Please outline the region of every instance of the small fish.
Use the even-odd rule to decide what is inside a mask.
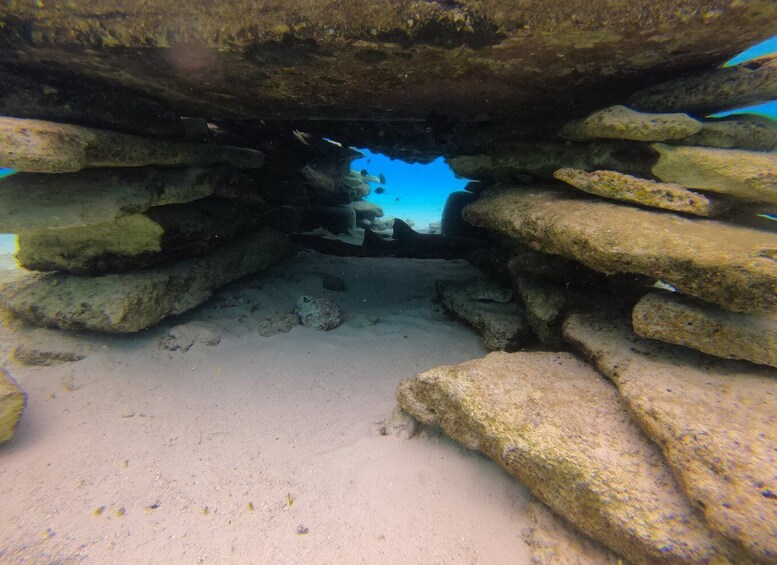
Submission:
[[[362,177],[366,177],[368,176],[368,172],[367,169],[362,169],[360,173]]]
[[[382,187],[378,187],[373,191],[377,194],[381,194],[385,192],[385,189]]]
[[[400,198],[399,197],[395,197],[395,201],[400,201]]]
[[[308,133],[303,132],[298,130],[293,130],[292,133],[296,139],[305,145],[309,145],[309,141],[311,137],[312,136]]]
[[[383,173],[379,173],[379,180],[380,184],[386,184],[386,178],[384,174]]]

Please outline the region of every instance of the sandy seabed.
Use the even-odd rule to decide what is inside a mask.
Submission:
[[[398,382],[428,369],[485,355],[477,335],[443,315],[433,301],[435,278],[467,278],[479,274],[465,262],[336,258],[305,252],[270,272],[226,286],[204,306],[146,332],[126,337],[88,336],[96,351],[82,361],[47,367],[30,367],[8,360],[4,365],[28,394],[28,404],[15,437],[0,448],[0,563],[470,563],[522,565],[531,559],[522,535],[529,492],[491,461],[426,428],[413,439],[379,435],[377,423],[392,414]],[[299,326],[288,333],[262,338],[256,328],[272,312],[290,312],[301,294],[334,299],[346,314],[344,324],[326,333]],[[218,346],[196,344],[186,352],[161,349],[159,341],[173,325],[197,320],[215,325],[223,336]],[[346,292],[323,290],[321,272],[344,280]],[[7,337],[2,349],[9,351],[15,338]]]

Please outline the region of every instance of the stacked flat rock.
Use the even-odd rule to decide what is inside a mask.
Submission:
[[[218,286],[272,265],[290,252],[290,245],[283,236],[265,228],[267,209],[262,198],[255,196],[250,178],[237,169],[257,169],[265,163],[263,154],[253,149],[162,140],[65,124],[0,117],[0,165],[21,171],[3,179],[0,194],[0,232],[19,234],[19,263],[28,269],[54,272],[30,276],[6,284],[0,291],[0,300],[19,316],[39,324],[73,330],[84,329],[115,333],[138,331],[202,303]]]

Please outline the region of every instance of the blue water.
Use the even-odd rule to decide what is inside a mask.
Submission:
[[[396,217],[404,220],[411,219],[418,231],[426,231],[430,223],[440,221],[444,205],[448,195],[452,192],[462,190],[469,180],[456,178],[453,172],[441,157],[428,164],[410,164],[398,159],[390,159],[384,155],[360,148],[365,157],[352,161],[351,168],[355,170],[367,170],[370,175],[385,175],[386,184],[371,183],[372,192],[366,199],[383,207],[385,218]],[[374,191],[380,186],[386,191],[379,194]]]
[[[777,36],[774,37],[753,46],[727,62],[724,66],[732,66],[765,55],[777,52]],[[777,101],[772,101],[764,104],[746,107],[730,111],[713,114],[712,117],[721,117],[733,114],[739,114],[743,113],[763,115],[777,121]]]
[[[11,169],[1,168],[0,169],[0,179],[15,173],[15,171]]]

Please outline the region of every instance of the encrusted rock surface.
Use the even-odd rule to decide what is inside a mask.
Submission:
[[[308,328],[320,331],[329,331],[339,326],[343,320],[343,315],[341,309],[335,302],[330,299],[324,298],[316,298],[304,295],[297,300],[295,311],[301,324]]]
[[[108,223],[122,217],[143,212],[153,206],[187,202],[203,198],[213,193],[220,181],[220,176],[216,171],[196,167],[185,169],[113,169],[84,171],[77,173],[56,175],[19,173],[0,180],[0,228],[6,233],[15,233],[44,229],[61,229]]]
[[[541,502],[537,500],[532,500],[525,506],[527,515],[531,522],[531,526],[524,533],[524,537],[532,553],[531,565],[623,565],[623,560],[616,554],[578,532],[563,519],[557,516]]]
[[[445,310],[468,325],[482,337],[483,344],[488,350],[515,351],[525,344],[531,336],[531,332],[522,309],[519,305],[511,301],[511,291],[501,288],[498,284],[482,279],[474,279],[466,281],[435,281],[439,301]]]
[[[201,322],[188,322],[190,323],[180,324],[173,327],[161,338],[159,344],[161,348],[173,351],[177,351],[186,352],[198,343],[209,346],[217,346],[221,341],[222,336],[220,329],[213,325]]]
[[[777,147],[777,122],[767,117],[748,114],[739,114],[712,121],[703,121],[703,128],[699,133],[673,143],[689,146],[704,146],[731,149],[740,149],[758,151],[774,151]]]
[[[618,139],[638,141],[664,141],[670,139],[678,139],[690,136],[702,130],[702,123],[682,113],[664,114],[641,113],[621,105],[616,105],[593,113],[581,120],[569,123],[563,127],[560,135],[568,139],[579,140],[602,139]]]
[[[263,153],[252,149],[160,140],[104,130],[45,121],[0,117],[0,166],[24,172],[53,173],[75,172],[88,167],[138,167],[152,165],[177,166],[227,164],[248,168],[260,168],[264,162]]]
[[[13,437],[17,425],[22,415],[26,402],[26,394],[20,389],[18,385],[6,369],[0,367],[0,444],[5,443]]]
[[[122,217],[113,222],[66,229],[53,229],[19,233],[17,258],[21,266],[30,270],[49,271],[54,270],[86,275],[139,270],[161,262],[200,255],[258,226],[263,218],[262,210],[236,202],[215,198],[208,198],[185,204],[152,207],[144,213]]]
[[[465,208],[464,215],[469,222],[521,240],[546,252],[567,256],[603,273],[631,272],[651,276],[669,283],[685,293],[717,304],[727,309],[745,312],[777,312],[777,262],[773,256],[777,245],[777,234],[726,224],[712,220],[683,218],[678,215],[629,207],[544,186],[488,189],[477,202]]]
[[[767,564],[777,561],[777,419],[777,370],[740,362],[724,361],[682,348],[640,338],[634,335],[626,321],[599,313],[595,314],[572,314],[565,323],[564,334],[570,343],[615,383],[631,413],[649,437],[662,447],[665,457],[691,501],[700,508],[710,526],[743,546],[755,558]]]
[[[687,187],[707,190],[746,199],[777,203],[777,154],[761,152],[703,147],[672,146],[664,144],[652,144],[661,155],[652,169],[653,175],[666,182],[675,182]]]
[[[639,336],[685,346],[719,357],[744,360],[777,367],[777,314],[751,315],[728,312],[678,294],[661,292],[648,294],[639,301],[633,310],[632,321],[634,330]]]
[[[425,424],[439,425],[446,433],[469,448],[482,451],[532,490],[536,496],[584,533],[610,547],[625,558],[638,563],[675,562],[703,563],[722,558],[731,548],[712,533],[684,496],[661,457],[659,449],[645,437],[623,406],[615,388],[589,366],[568,353],[533,352],[509,354],[500,352],[457,365],[436,368],[400,383],[398,396],[401,406]]]
[[[242,237],[199,258],[187,260],[154,270],[86,278],[65,274],[33,274],[0,287],[0,302],[18,315],[37,324],[75,330],[85,329],[110,333],[131,333],[147,328],[168,316],[181,313],[197,306],[209,298],[214,289],[231,281],[266,268],[291,254],[291,245],[285,237],[271,230],[262,230]]]
[[[627,105],[640,110],[655,112],[669,112],[682,111],[702,115],[769,101],[777,98],[777,55],[772,54],[734,66],[721,68],[716,70],[659,84],[633,95]]]
[[[55,2],[12,2],[0,13],[0,64],[31,69],[51,69],[149,95],[188,116],[249,118],[410,119],[424,121],[431,110],[461,119],[497,121],[506,118],[565,121],[622,100],[635,90],[697,70],[712,69],[738,52],[777,33],[777,11],[772,0],[658,0],[640,4],[606,1],[488,0],[431,1],[351,0],[347,3],[292,0],[284,2],[237,0],[227,3],[172,4],[159,0],[95,0],[78,8]]]
[[[598,171],[588,172],[577,169],[561,168],[554,173],[555,178],[588,193],[603,197],[651,207],[686,213],[704,217],[715,217],[729,208],[727,204],[703,194],[689,190],[679,184],[665,183],[639,178],[614,171]]]
[[[575,302],[570,291],[556,284],[523,273],[512,271],[513,283],[520,297],[525,308],[527,321],[538,339],[544,344],[555,349],[563,348],[564,342],[561,332],[561,325],[569,308]]]

